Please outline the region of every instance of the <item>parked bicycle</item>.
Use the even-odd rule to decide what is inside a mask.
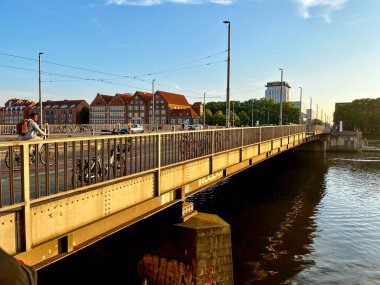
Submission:
[[[126,148],[124,147],[121,149],[119,145],[116,145],[116,148],[112,147],[110,151],[109,168],[106,164],[104,167],[104,174],[103,171],[103,167],[100,156],[96,157],[92,155],[90,164],[86,158],[82,166],[82,159],[77,159],[76,162],[75,173],[73,168],[72,183],[73,187],[78,187],[82,186],[82,177],[83,179],[83,184],[87,185],[91,183],[94,183],[102,179],[102,177],[108,174],[109,169],[112,169],[114,177],[118,176],[117,175],[117,171],[121,168],[123,168],[122,176],[126,174],[126,158],[121,154],[126,152]],[[127,150],[129,153],[130,149],[130,145],[128,145]]]
[[[38,151],[36,156],[35,146],[31,146],[32,149],[29,153],[29,157],[30,163],[35,164],[37,158],[38,159],[39,159],[42,164],[46,165],[48,160],[50,166],[54,165],[55,163],[54,147],[53,147],[49,145],[47,152],[46,154],[46,151],[47,144],[43,144],[39,150]],[[22,166],[22,155],[20,149],[20,148],[13,147],[11,152],[10,154],[9,150],[6,152],[5,161],[6,166],[9,168],[11,167],[11,159],[13,163],[13,170],[20,170]]]
[[[92,155],[90,163],[85,159],[83,164],[82,166],[82,161],[81,159],[77,159],[75,163],[76,164],[75,171],[75,173],[73,168],[72,183],[73,187],[78,187],[82,185],[82,179],[85,186],[89,184],[89,182],[94,183],[103,176],[103,171],[102,164],[99,156],[96,160],[96,157]],[[106,166],[105,165],[104,171],[104,175],[106,175],[108,171],[108,167]]]

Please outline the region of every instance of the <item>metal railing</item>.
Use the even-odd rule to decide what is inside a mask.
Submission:
[[[31,200],[48,197],[57,194],[88,189],[99,183],[106,183],[112,180],[155,170],[189,160],[207,156],[283,137],[303,133],[307,130],[304,125],[292,125],[288,126],[271,126],[192,131],[168,132],[143,134],[109,135],[27,141],[0,142],[0,173],[1,177],[0,188],[0,208],[4,208],[24,202],[26,197]],[[43,151],[33,154],[33,150],[39,147],[38,143],[44,143]]]

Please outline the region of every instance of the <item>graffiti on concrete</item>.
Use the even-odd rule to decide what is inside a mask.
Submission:
[[[206,285],[216,285],[216,281],[213,280],[213,276],[215,272],[214,268],[213,267],[209,267],[207,270],[208,276],[207,280],[205,284]]]
[[[137,269],[138,274],[140,279],[143,280],[147,278],[149,285],[195,285],[195,277],[194,270],[195,266],[183,263],[183,262],[173,259],[169,259],[162,257],[156,255],[144,254],[143,258],[138,262]]]

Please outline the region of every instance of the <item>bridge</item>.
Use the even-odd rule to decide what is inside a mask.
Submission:
[[[324,127],[319,126],[308,132],[305,125],[288,125],[284,126],[273,126],[153,133],[129,135],[105,135],[50,139],[44,140],[44,146],[39,154],[33,154],[33,150],[39,147],[35,141],[0,142],[1,181],[0,186],[0,246],[9,253],[38,269],[44,267],[97,241],[175,204],[182,205],[182,215],[184,219],[193,212],[191,203],[187,203],[186,199],[207,187],[273,156],[312,141],[318,140],[324,131]]]

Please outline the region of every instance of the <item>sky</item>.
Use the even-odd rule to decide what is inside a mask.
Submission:
[[[41,53],[41,100],[84,99],[90,104],[98,93],[111,95],[141,91],[161,90],[185,95],[190,103],[198,101],[225,101],[227,84],[228,26],[222,21],[230,21],[230,101],[243,101],[265,97],[266,82],[280,81],[283,68],[283,80],[291,85],[290,100],[299,101],[302,87],[302,100],[307,107],[318,108],[332,120],[335,102],[350,102],[355,99],[380,97],[380,0],[375,0],[60,0],[0,0],[0,106],[13,97],[39,102],[39,53]]]

